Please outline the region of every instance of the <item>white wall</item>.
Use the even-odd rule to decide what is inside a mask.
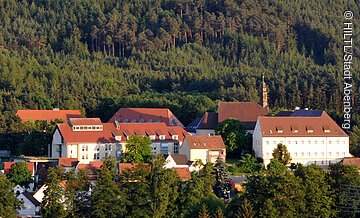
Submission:
[[[180,147],[179,151],[179,155],[180,154],[186,155],[188,160],[190,160],[190,152],[189,145],[186,139]]]
[[[23,206],[19,211],[17,208],[17,210],[20,216],[21,215],[35,215],[36,211],[36,206],[28,199],[22,194],[21,194],[17,197],[22,203],[23,201]]]
[[[197,160],[201,160],[203,164],[204,164],[208,163],[206,162],[211,160],[208,160],[208,150],[209,149],[191,149],[190,152],[190,160],[193,161]]]
[[[215,135],[215,130],[213,129],[196,129],[196,135],[202,136]]]
[[[58,151],[60,147],[58,146],[61,145],[62,145],[62,139],[61,134],[60,134],[58,129],[56,129],[53,135],[51,150],[51,157],[56,158],[60,157],[59,156],[59,152]]]

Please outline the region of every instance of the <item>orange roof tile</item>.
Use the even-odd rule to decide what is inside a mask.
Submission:
[[[268,115],[268,107],[261,107],[258,103],[254,102],[219,102],[218,109],[218,122],[222,122],[226,119],[230,118],[234,118],[237,119],[242,122],[256,122],[258,117],[260,116],[264,116]]]
[[[125,170],[129,169],[130,170],[135,168],[140,164],[136,163],[118,163],[119,173],[120,174],[122,174]],[[149,166],[148,164],[144,164],[145,166]]]
[[[182,181],[186,181],[191,179],[191,174],[188,168],[171,168],[174,169],[176,171]]]
[[[178,134],[178,141],[183,141],[185,136],[189,134],[185,129],[179,126],[166,126],[165,123],[119,123],[117,128],[114,123],[103,123],[103,129],[94,131],[90,130],[86,131],[74,131],[67,122],[62,124],[58,124],[57,127],[65,142],[70,143],[112,143],[116,142],[114,135],[121,136],[121,142],[127,142],[127,136],[135,135],[136,134],[140,135],[147,136],[147,131],[153,133],[157,130],[161,131],[161,133],[165,135],[165,140],[173,140],[170,131]],[[155,140],[160,140],[159,136],[155,135]]]
[[[64,180],[59,183],[59,184],[62,188],[66,188],[66,186],[68,182],[67,180]]]
[[[344,157],[342,161],[343,164],[348,165],[354,165],[360,168],[360,158],[348,157]]]
[[[98,170],[100,170],[102,165],[103,165],[103,161],[92,161],[88,164],[78,164],[78,170],[85,170],[88,174],[89,175],[95,175]]]
[[[168,126],[174,125],[183,126],[183,125],[173,113],[167,108],[120,108],[108,122],[112,123],[116,121],[121,122],[165,122]]]
[[[220,135],[217,135],[213,136],[186,136],[185,140],[187,140],[190,149],[225,149],[225,145]]]
[[[295,137],[325,137],[323,136],[332,137],[349,137],[335,122],[326,112],[323,112],[321,116],[317,117],[259,117],[259,121],[263,137],[285,136],[288,137],[290,136]]]
[[[59,158],[58,165],[64,167],[76,167],[76,166],[79,162],[77,158]]]
[[[102,123],[100,119],[98,118],[70,118],[69,121],[72,125],[102,125]]]
[[[11,166],[15,164],[17,162],[4,162],[4,173],[6,174],[10,172],[11,168]],[[33,174],[34,172],[34,162],[25,162],[29,171]]]
[[[50,121],[58,119],[61,120],[66,121],[70,118],[77,117],[82,117],[81,112],[78,110],[58,110],[54,109],[52,110],[19,110],[18,109],[17,114],[23,122],[31,120],[33,121],[40,120]]]

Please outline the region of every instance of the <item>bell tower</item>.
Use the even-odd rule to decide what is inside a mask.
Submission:
[[[260,97],[260,105],[263,107],[267,107],[268,105],[268,95],[267,88],[266,84],[264,80],[264,74],[262,77],[262,81],[260,89],[261,96]]]

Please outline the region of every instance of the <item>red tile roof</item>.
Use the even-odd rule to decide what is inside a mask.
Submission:
[[[4,162],[4,173],[6,174],[10,172],[11,168],[12,165],[16,163],[17,162]],[[33,174],[34,172],[34,162],[25,162],[29,171]]]
[[[290,136],[295,137],[332,137],[349,137],[332,119],[325,111],[320,117],[259,117],[260,125],[263,137],[285,136],[288,137]]]
[[[66,188],[68,181],[66,180],[64,180],[59,183],[59,184],[62,188]]]
[[[79,162],[77,158],[59,158],[58,165],[64,167],[76,167]]]
[[[89,131],[73,131],[67,122],[62,124],[58,124],[57,127],[60,131],[60,133],[64,139],[65,142],[70,143],[111,143],[116,142],[114,136],[121,136],[121,142],[127,142],[127,136],[135,135],[135,132],[140,135],[146,136],[149,135],[145,132],[151,132],[151,134],[154,134],[156,129],[162,132],[161,133],[165,135],[165,140],[173,140],[171,135],[169,131],[173,132],[178,134],[178,141],[183,141],[185,136],[189,134],[185,129],[179,126],[166,126],[165,123],[119,123],[118,128],[112,123],[103,123],[103,130]],[[160,140],[159,136],[155,134],[155,140]]]
[[[39,120],[51,121],[57,119],[61,120],[66,121],[70,118],[75,117],[82,117],[81,112],[78,110],[58,110],[54,109],[52,110],[19,110],[18,109],[17,114],[23,122],[30,120],[34,121]]]
[[[97,171],[101,169],[101,167],[103,164],[103,162],[101,161],[92,161],[88,164],[78,164],[78,170],[85,170],[88,174],[88,175],[92,176],[90,175],[95,175]]]
[[[191,179],[191,174],[188,168],[171,168],[174,169],[176,171],[182,181],[186,181]]]
[[[119,122],[165,122],[168,126],[172,125],[176,125],[183,126],[183,125],[173,113],[167,108],[120,108],[108,122],[112,123],[116,120]]]
[[[220,135],[215,135],[217,136],[188,136],[184,139],[188,142],[190,150],[191,149],[225,149],[225,145]]]
[[[134,169],[140,164],[136,163],[118,163],[119,173],[120,174],[122,174],[125,170],[130,169],[128,170]],[[144,166],[149,166],[148,164],[144,164]]]
[[[344,157],[342,161],[343,164],[348,165],[354,165],[360,168],[360,158],[346,157]]]
[[[70,118],[69,121],[72,125],[102,125],[102,123],[100,119],[98,118]]]
[[[237,119],[242,122],[256,122],[258,117],[260,116],[264,116],[268,115],[268,107],[261,107],[258,103],[254,102],[219,102],[218,109],[218,122],[222,122],[226,119],[230,118],[234,118]]]

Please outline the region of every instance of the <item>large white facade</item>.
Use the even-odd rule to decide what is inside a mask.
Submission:
[[[264,136],[263,134],[265,131],[261,129],[261,124],[260,126],[261,119],[258,119],[253,136],[253,148],[256,157],[259,157],[263,159],[265,165],[269,164],[272,157],[273,150],[274,150],[280,142],[285,145],[290,153],[292,159],[291,163],[300,163],[304,165],[314,164],[325,165],[338,162],[342,160],[342,158],[351,156],[349,152],[349,136],[326,136],[326,134],[323,136],[296,136],[296,134],[293,136],[286,135],[282,136]]]

